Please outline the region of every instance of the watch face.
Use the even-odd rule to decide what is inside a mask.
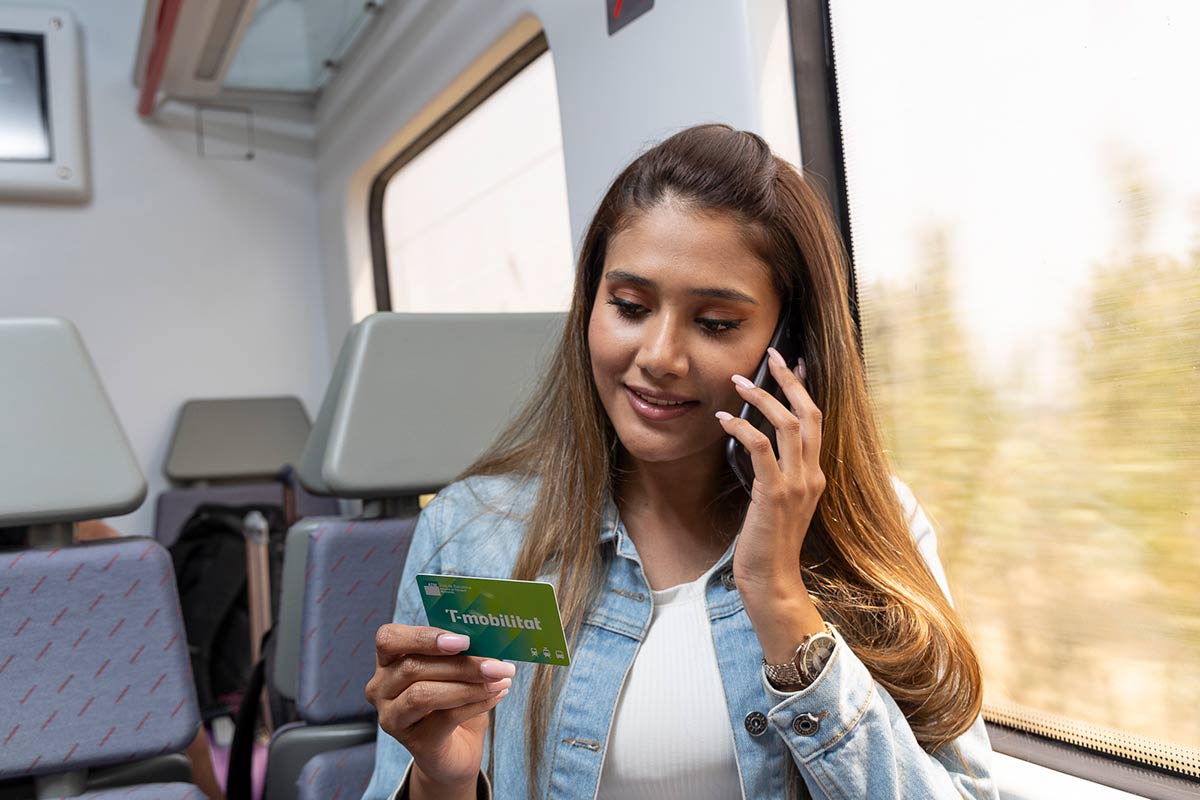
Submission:
[[[804,653],[804,671],[810,680],[815,678],[829,661],[836,646],[836,640],[828,634],[817,634],[810,642]]]

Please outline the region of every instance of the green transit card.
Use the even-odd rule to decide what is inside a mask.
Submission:
[[[430,626],[470,636],[470,647],[462,654],[569,667],[570,659],[553,585],[546,582],[444,575],[418,574],[416,578]]]

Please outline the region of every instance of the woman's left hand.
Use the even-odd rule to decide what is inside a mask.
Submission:
[[[722,413],[720,425],[750,451],[754,472],[750,503],[740,533],[733,561],[734,578],[744,601],[793,596],[799,591],[807,599],[800,570],[800,551],[826,482],[820,466],[822,415],[802,383],[803,364],[793,373],[775,350],[770,348],[769,369],[790,403],[790,410],[766,390],[733,380],[741,397],[759,410],[775,429],[779,452],[777,460],[769,438],[748,421]]]

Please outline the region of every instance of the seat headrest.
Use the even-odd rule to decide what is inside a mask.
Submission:
[[[286,465],[294,464],[301,453],[311,429],[309,417],[300,400],[292,396],[238,398],[200,399],[187,401],[181,409],[165,466],[166,475],[173,481],[183,483],[198,481],[247,481],[275,479]]]
[[[371,498],[413,495],[443,488],[484,450],[518,412],[543,373],[560,338],[566,315],[562,313],[420,314],[381,312],[364,319],[349,332],[297,471],[303,484],[315,492],[353,498]]]
[[[0,433],[0,527],[65,522],[129,513],[139,506],[147,493],[146,482],[91,359],[75,327],[65,319],[45,318],[37,319],[0,319]]]

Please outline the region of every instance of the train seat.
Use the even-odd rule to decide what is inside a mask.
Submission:
[[[390,620],[404,559],[415,527],[415,516],[374,520],[308,520],[297,524],[289,533],[281,609],[277,665],[295,665],[295,669],[276,671],[276,689],[294,700],[301,722],[281,727],[273,736],[269,752],[266,783],[266,799],[332,797],[335,782],[346,796],[361,795],[371,774],[376,729],[373,709],[362,691],[374,670],[374,638],[378,627]],[[333,760],[325,751],[339,752]]]
[[[376,746],[373,740],[368,744],[321,753],[308,761],[301,773],[298,786],[300,800],[335,800],[360,797],[366,788],[373,770]]]
[[[250,675],[276,608],[278,575],[269,534],[270,526],[285,527],[301,516],[338,514],[338,500],[313,495],[297,485],[291,465],[298,459],[312,425],[300,399],[290,396],[193,399],[184,403],[179,412],[163,470],[174,486],[158,495],[155,506],[154,537],[167,548],[175,545],[191,517],[203,506],[217,506],[236,513],[222,520],[241,519],[241,532],[247,536],[245,572],[232,574],[233,586],[245,579],[244,600],[227,594],[225,601],[244,605],[248,624],[247,663],[243,664],[243,675]],[[197,665],[217,663],[222,633],[200,609],[214,597],[186,565],[181,572],[186,623],[189,627],[189,642]],[[227,695],[238,690],[226,674],[214,679],[215,668],[199,678],[199,698],[214,756],[219,760],[227,756],[230,709],[214,688],[224,685]],[[267,537],[262,541],[244,526],[252,509],[266,512]],[[191,546],[185,551],[194,555],[197,551]],[[271,514],[269,508],[278,509],[279,515]]]
[[[166,547],[170,547],[177,539],[185,523],[202,504],[237,506],[281,504],[281,484],[277,481],[254,481],[254,482],[220,485],[194,486],[172,488],[159,494],[155,506],[154,538]],[[299,517],[336,516],[339,512],[338,501],[334,498],[316,496],[297,485],[295,495],[296,513]]]
[[[73,546],[76,521],[121,514],[137,509],[146,494],[146,483],[79,334],[71,323],[60,319],[0,319],[0,373],[17,391],[0,392],[0,441],[17,443],[0,463],[0,528],[23,529],[29,549],[6,552],[0,559],[0,695],[8,699],[0,726],[0,778],[11,789],[28,794],[26,780],[37,797],[196,796],[197,788],[178,780],[110,791],[109,787],[170,775],[190,779],[186,758],[157,758],[183,749],[195,736],[199,722],[171,562],[163,547],[148,539],[132,537]],[[151,759],[129,766],[131,759]]]
[[[497,436],[537,380],[565,319],[563,314],[376,314],[366,318],[349,332],[297,470],[301,483],[319,494],[364,500],[365,518],[354,520],[304,519],[289,531],[285,554],[275,684],[281,693],[293,697],[304,722],[280,728],[271,739],[265,800],[360,796],[372,773],[377,732],[374,712],[363,692],[374,670],[374,634],[392,618],[398,582],[416,523],[419,495],[443,488]]]
[[[1,724],[0,778],[35,777],[56,796],[72,786],[81,791],[86,783],[81,770],[180,751],[195,737],[199,721],[170,557],[160,545],[146,538],[130,537],[56,549],[9,552],[0,559],[5,578],[0,594],[0,630],[8,634],[0,645],[0,696],[11,699]],[[196,788],[182,783],[144,785],[146,796],[181,799]],[[110,796],[107,790],[78,795],[87,798]],[[114,796],[130,789],[111,790]]]
[[[156,502],[154,530],[155,538],[167,547],[174,543],[186,521],[202,503],[233,506],[282,504],[281,474],[287,465],[296,464],[311,430],[311,422],[298,397],[266,397],[203,399],[188,400],[181,406],[164,468],[174,487],[160,494]],[[294,512],[298,517],[338,514],[337,499],[316,496],[297,486]]]

